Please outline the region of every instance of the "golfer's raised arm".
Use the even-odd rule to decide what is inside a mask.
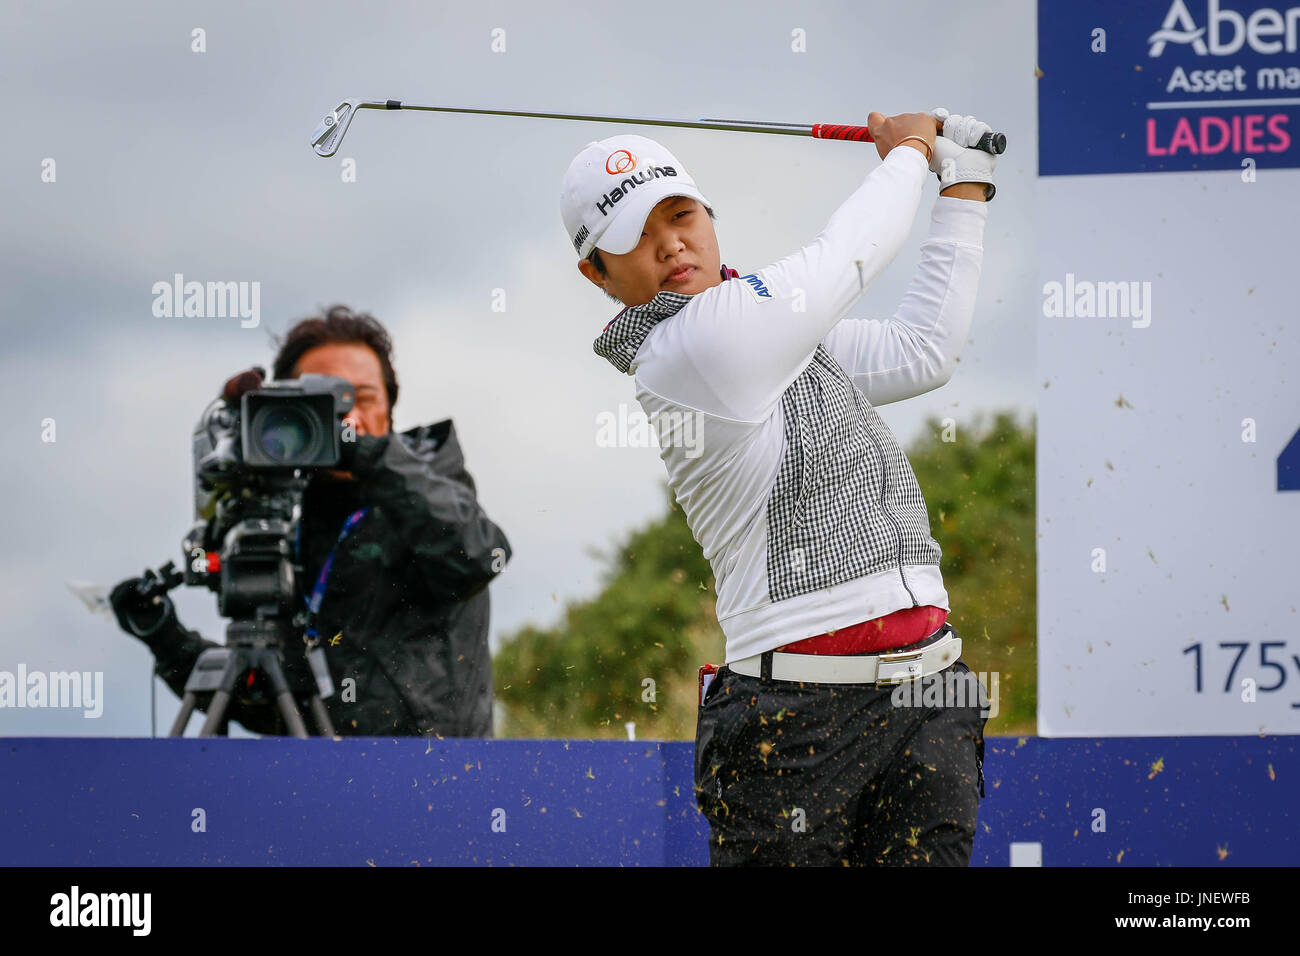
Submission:
[[[820,333],[810,343],[811,328],[791,338],[811,345],[804,354],[813,349],[899,253],[914,223],[928,174],[928,165],[924,153],[906,146],[896,146],[828,220],[827,224],[813,242],[769,267],[774,282],[803,290],[803,313],[793,312],[798,325],[818,326]]]
[[[726,283],[719,293],[730,297],[727,307],[699,311],[691,320],[689,349],[694,367],[708,370],[709,390],[720,393],[699,408],[722,407],[730,417],[760,420],[804,368],[815,349],[870,284],[891,263],[909,234],[929,171],[925,153],[907,146],[895,147],[830,218],[825,228],[809,245],[755,273],[764,288],[758,296],[751,295],[744,282]],[[674,383],[676,398],[696,399],[693,389]]]
[[[987,203],[940,196],[933,207],[929,233],[921,248],[921,257],[917,270],[894,316],[886,320],[845,318],[825,337],[824,345],[873,405],[883,405],[922,394],[946,383],[952,376],[972,321],[983,254],[983,235],[988,213]]]

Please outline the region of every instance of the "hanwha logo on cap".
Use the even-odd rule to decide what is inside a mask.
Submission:
[[[636,168],[637,161],[627,149],[620,149],[609,155],[606,164],[606,171],[611,175],[620,175],[628,172]]]

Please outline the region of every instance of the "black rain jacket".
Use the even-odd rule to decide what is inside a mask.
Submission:
[[[304,495],[299,546],[303,570],[298,589],[308,595],[349,514],[367,504],[371,510],[338,547],[316,623],[336,692],[324,701],[337,735],[430,735],[475,737],[492,735],[492,677],[488,642],[489,584],[513,554],[505,534],[480,508],[450,418],[437,423],[379,437],[360,436],[351,472],[358,482],[313,479]],[[218,645],[183,627],[173,614],[149,641],[156,657],[155,671],[179,696],[200,652]],[[240,704],[235,698],[226,714],[253,732],[282,735],[288,732],[273,702]],[[284,648],[285,667],[291,681],[308,679],[302,646]],[[309,713],[301,713],[310,733],[316,731]]]

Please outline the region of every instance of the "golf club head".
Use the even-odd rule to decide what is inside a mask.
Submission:
[[[343,101],[332,111],[326,114],[312,135],[311,146],[320,157],[329,157],[335,154],[359,106],[359,99],[348,99]]]

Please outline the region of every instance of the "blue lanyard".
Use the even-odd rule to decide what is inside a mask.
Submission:
[[[305,631],[306,640],[314,645],[318,636],[315,627],[316,620],[326,589],[327,583],[338,548],[369,511],[369,507],[364,507],[351,514],[345,522],[335,545],[323,564],[310,597],[305,599],[308,611],[308,616]]]

